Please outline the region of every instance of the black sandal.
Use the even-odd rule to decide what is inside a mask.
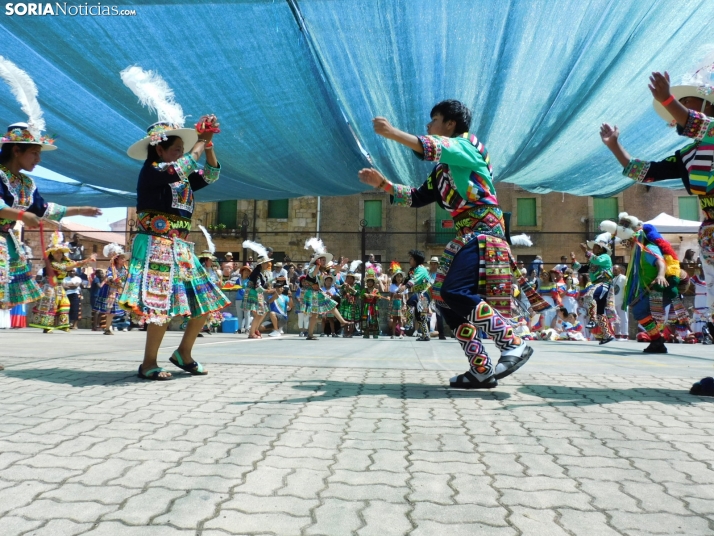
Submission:
[[[468,371],[457,376],[455,381],[450,381],[450,387],[462,389],[491,389],[497,387],[498,383],[495,377],[491,376],[487,381],[479,381],[471,371]]]
[[[319,338],[314,336],[309,336],[304,339],[306,340],[315,341],[319,340]]]

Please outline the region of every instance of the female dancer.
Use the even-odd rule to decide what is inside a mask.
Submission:
[[[307,340],[319,340],[314,334],[314,329],[319,316],[332,312],[343,328],[354,323],[345,320],[337,309],[337,303],[324,293],[321,289],[325,273],[328,265],[333,258],[332,254],[327,252],[321,240],[315,238],[307,239],[305,247],[307,249],[312,248],[315,252],[312,257],[307,270],[306,279],[310,285],[304,294],[305,313],[310,315]]]
[[[75,215],[96,216],[101,214],[101,210],[93,207],[69,207],[47,202],[43,199],[32,178],[21,172],[32,171],[41,160],[41,152],[57,149],[52,138],[42,135],[45,125],[40,106],[36,99],[37,88],[29,76],[10,61],[0,56],[0,76],[5,80],[16,97],[22,109],[28,116],[28,121],[11,124],[0,140],[0,307],[7,308],[36,301],[42,296],[41,290],[30,274],[30,266],[24,249],[15,234],[11,232],[17,221],[22,221],[27,228],[39,227],[40,220],[60,221],[62,217]]]
[[[93,307],[96,320],[102,314],[106,315],[104,335],[113,335],[112,326],[112,320],[115,315],[122,312],[117,301],[127,279],[128,273],[126,266],[126,256],[122,247],[117,244],[113,243],[104,247],[103,252],[105,257],[111,257],[110,265],[106,272],[106,276],[98,293]]]
[[[62,283],[74,269],[96,261],[96,253],[87,259],[80,261],[71,261],[68,256],[70,248],[62,242],[62,233],[54,232],[51,245],[45,251],[55,276],[55,282],[45,273],[46,282],[42,291],[42,297],[34,308],[34,318],[28,326],[43,329],[43,333],[49,333],[56,329],[66,332],[70,330],[70,303]]]
[[[248,279],[249,281],[247,289],[244,294],[243,307],[249,317],[252,312],[252,321],[249,328],[249,338],[253,339],[262,338],[259,331],[260,326],[268,312],[268,308],[265,295],[272,277],[272,273],[270,269],[272,259],[269,258],[268,249],[260,244],[249,241],[243,241],[243,248],[253,250],[257,255],[257,261]]]
[[[221,309],[229,303],[224,294],[209,278],[194,252],[194,244],[185,240],[190,232],[194,201],[193,192],[218,181],[220,170],[213,143],[214,134],[220,131],[216,115],[202,115],[194,129],[183,128],[184,118],[182,108],[173,101],[172,94],[166,83],[157,74],[144,72],[138,67],[131,67],[121,72],[122,80],[140,99],[159,111],[159,121],[147,128],[147,136],[132,145],[127,152],[130,157],[144,161],[137,184],[137,222],[139,231],[134,240],[128,278],[119,300],[121,307],[132,312],[140,323],[147,323],[147,337],[143,361],[137,371],[141,379],[164,381],[172,376],[157,364],[158,351],[171,318],[175,316],[191,317],[178,348],[173,353],[170,362],[192,375],[208,374],[204,367],[192,358],[192,348],[208,314]],[[202,170],[196,162],[206,152],[206,166]]]

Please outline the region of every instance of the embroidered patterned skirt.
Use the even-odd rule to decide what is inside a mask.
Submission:
[[[7,233],[0,233],[0,308],[10,308],[16,305],[25,304],[39,300],[42,296],[42,292],[35,280],[31,277],[29,264],[24,258],[20,257],[14,237]]]
[[[104,314],[111,314],[115,315],[121,312],[122,310],[119,306],[119,300],[118,300],[121,290],[116,288],[108,284],[106,284],[99,288],[92,310]]]
[[[131,312],[135,320],[141,323],[166,324],[173,316],[186,316],[194,318],[222,309],[230,303],[219,287],[212,282],[194,252],[194,244],[176,237],[167,238],[145,234],[137,234],[134,240],[127,280],[119,297],[119,305],[123,309]]]
[[[305,314],[317,314],[322,315],[327,313],[336,307],[337,303],[324,293],[321,291],[308,288],[304,294]]]
[[[243,303],[243,310],[255,313],[255,315],[260,316],[266,314],[267,310],[265,302],[264,290],[261,288],[253,288],[252,286],[245,291]]]
[[[356,298],[350,303],[349,297],[343,297],[339,305],[338,309],[343,318],[347,321],[355,321],[359,320],[360,313],[358,304]]]
[[[68,331],[70,327],[69,313],[70,309],[70,303],[63,287],[60,282],[55,288],[48,284],[43,287],[41,298],[33,310],[33,319],[28,326],[48,330],[58,329]]]
[[[389,314],[391,316],[402,316],[404,307],[404,301],[399,299],[392,299]]]

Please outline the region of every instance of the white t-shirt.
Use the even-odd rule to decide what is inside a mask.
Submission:
[[[63,280],[62,285],[66,290],[66,294],[70,295],[71,294],[79,294],[81,290],[82,279],[76,275],[68,276]],[[69,287],[76,285],[78,286],[75,288],[71,288]]]
[[[618,309],[622,305],[624,297],[624,291],[627,279],[625,275],[621,274],[615,277],[614,277],[612,282],[614,289],[614,297],[615,303]]]

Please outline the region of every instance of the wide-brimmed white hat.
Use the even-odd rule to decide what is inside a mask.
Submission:
[[[184,141],[184,150],[190,150],[198,140],[198,135],[195,129],[188,128],[184,128],[164,122],[157,122],[148,127],[147,132],[147,136],[131,145],[127,151],[128,156],[134,159],[143,161],[147,158],[149,145],[156,145],[168,139],[169,136],[178,136]]]
[[[0,146],[6,143],[26,144],[37,145],[41,146],[41,151],[51,151],[58,148],[54,144],[54,139],[50,137],[41,135],[37,137],[30,132],[28,124],[23,122],[17,122],[7,126],[7,131],[0,139]]]
[[[159,120],[148,127],[146,136],[129,147],[127,154],[132,158],[138,160],[146,160],[149,145],[155,145],[167,140],[169,136],[179,136],[184,142],[185,149],[191,149],[198,139],[198,134],[195,129],[184,128],[185,116],[179,103],[175,101],[174,92],[157,72],[146,71],[137,66],[130,66],[119,73],[123,82],[139,99],[139,103],[157,113]]]
[[[693,97],[700,98],[709,103],[714,104],[714,92],[712,86],[702,85],[703,86],[687,85],[679,85],[670,87],[671,94],[677,101],[686,97]],[[657,114],[669,123],[674,121],[673,117],[660,102],[653,100],[653,105]]]
[[[605,249],[611,255],[611,249],[610,242],[612,239],[612,235],[608,232],[599,234],[594,240],[587,240],[587,246],[591,249],[596,245],[598,245]]]

